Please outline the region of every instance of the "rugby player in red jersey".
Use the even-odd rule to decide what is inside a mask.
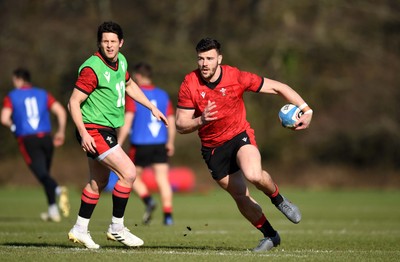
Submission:
[[[202,144],[202,155],[214,180],[231,195],[243,216],[258,229],[262,232],[264,237],[254,251],[267,251],[280,244],[280,236],[266,218],[260,206],[250,195],[246,180],[253,184],[266,195],[270,198],[272,203],[293,223],[299,223],[301,219],[300,209],[279,193],[278,187],[267,172],[262,169],[261,156],[256,144],[254,132],[246,118],[246,113],[243,98],[244,91],[279,95],[291,103],[300,107],[304,113],[296,124],[294,130],[308,129],[311,121],[313,112],[298,93],[287,85],[249,72],[242,71],[237,68],[222,64],[221,45],[216,39],[204,38],[196,45],[198,68],[186,75],[180,87],[176,115],[176,123],[177,131],[182,134],[190,133],[197,130]]]

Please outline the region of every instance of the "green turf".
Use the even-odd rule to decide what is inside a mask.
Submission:
[[[143,226],[140,222],[144,207],[137,197],[131,198],[126,215],[126,226],[145,241],[144,247],[132,249],[126,248],[118,243],[107,241],[105,235],[110,219],[111,205],[111,194],[103,194],[93,216],[90,226],[92,237],[102,248],[96,251],[87,250],[68,241],[67,233],[74,223],[80,201],[80,190],[71,190],[72,216],[59,223],[46,223],[39,220],[39,213],[46,209],[43,192],[38,188],[0,188],[0,261],[194,261],[400,261],[400,191],[358,190],[330,191],[317,191],[283,188],[281,188],[287,197],[298,204],[303,214],[303,219],[299,225],[292,224],[263,196],[252,189],[253,196],[263,206],[267,216],[280,233],[282,240],[281,246],[267,253],[256,254],[250,251],[258,244],[261,234],[242,218],[233,202],[226,193],[219,189],[202,194],[175,194],[174,209],[175,225],[170,227],[162,226],[160,207],[156,210],[153,222],[150,226]]]

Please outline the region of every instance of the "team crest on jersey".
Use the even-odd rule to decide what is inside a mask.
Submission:
[[[111,136],[107,136],[106,140],[110,143],[108,144],[113,144],[114,143],[112,137]]]
[[[220,91],[223,97],[224,96],[226,95],[226,89],[225,88],[221,88]]]
[[[201,98],[205,98],[206,93],[203,91],[203,93],[202,91],[200,95],[203,97]]]

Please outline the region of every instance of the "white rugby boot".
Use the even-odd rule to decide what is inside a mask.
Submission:
[[[85,246],[86,248],[91,249],[98,249],[101,247],[93,241],[89,231],[83,231],[79,230],[75,225],[69,232],[68,235],[68,239],[73,242],[76,243],[78,243]]]
[[[69,201],[68,190],[65,186],[61,186],[60,189],[59,200],[58,205],[64,217],[68,217],[70,213],[70,205]]]
[[[109,240],[121,242],[123,244],[129,247],[136,247],[144,245],[144,241],[131,233],[129,229],[125,227],[122,227],[122,229],[118,231],[114,231],[113,232],[112,227],[110,224],[107,234],[107,239]]]

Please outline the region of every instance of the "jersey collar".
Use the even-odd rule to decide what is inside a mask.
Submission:
[[[32,87],[32,85],[26,85],[21,87],[18,89],[25,90],[33,88]]]
[[[111,62],[103,56],[103,54],[99,51],[98,51],[94,54],[97,56],[104,62],[107,66],[116,71],[117,70],[118,70],[119,59],[118,58],[116,62]]]
[[[220,75],[216,81],[212,82],[208,82],[204,80],[201,76],[201,73],[200,76],[201,80],[207,87],[211,89],[215,89],[215,88],[221,81],[223,73],[222,67],[221,66],[221,71]]]
[[[156,87],[153,85],[141,85],[140,88],[147,90],[152,90]]]

